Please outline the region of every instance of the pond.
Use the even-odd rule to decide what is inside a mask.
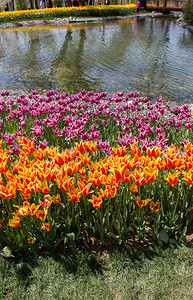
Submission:
[[[185,103],[193,103],[193,33],[178,26],[173,18],[157,18],[147,17],[143,19],[135,19],[93,24],[73,24],[61,27],[40,27],[22,28],[0,31],[0,89],[12,90],[17,89],[29,92],[35,89],[41,93],[47,90],[55,89],[59,92],[77,93],[81,90],[114,93],[120,91],[140,91],[140,96],[148,96],[152,100],[162,96],[165,101],[174,101],[180,104]]]

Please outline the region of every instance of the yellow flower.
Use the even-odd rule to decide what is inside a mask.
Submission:
[[[132,184],[130,188],[131,192],[133,193],[137,193],[138,192],[137,185]]]
[[[32,237],[31,237],[27,239],[29,243],[33,244],[35,241]]]
[[[44,230],[50,231],[50,226],[49,221],[48,223],[44,223],[44,225],[42,227],[43,231]]]
[[[38,209],[40,206],[40,205],[35,206],[37,205],[34,203],[30,206],[29,206],[28,210],[29,208],[29,214],[31,215],[35,215],[37,213]]]
[[[157,213],[159,210],[159,204],[157,201],[156,205],[153,201],[150,203],[150,208],[152,212],[153,213]]]
[[[174,186],[178,181],[178,179],[180,172],[177,172],[173,173],[173,174],[169,172],[168,175],[168,177],[165,176],[164,178],[167,182],[168,180],[169,185],[170,184],[173,188]]]

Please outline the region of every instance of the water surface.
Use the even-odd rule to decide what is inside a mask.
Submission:
[[[22,28],[0,31],[0,89],[18,89],[29,92],[34,89],[42,92],[52,89],[62,92],[76,93],[82,90],[98,92],[106,91],[110,93],[121,91],[140,91],[140,95],[150,97],[153,101],[157,97],[162,97],[167,101],[175,101],[179,103],[193,103],[193,33],[176,25],[175,20],[166,18],[148,18],[142,19],[135,19],[96,24],[81,24],[57,27]]]

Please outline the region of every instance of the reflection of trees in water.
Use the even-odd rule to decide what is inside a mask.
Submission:
[[[69,45],[69,39],[66,39],[57,58],[53,61],[52,65],[53,69],[52,74],[54,74],[61,87],[67,90],[79,91],[81,89],[100,91],[107,77],[109,82],[109,76],[104,75],[112,71],[117,72],[119,68],[117,64],[122,63],[129,42],[123,43],[120,50],[120,38],[122,35],[123,28],[120,26],[118,30],[111,34],[107,41],[105,31],[105,25],[103,24],[99,26],[98,31],[94,30],[95,34],[94,36],[95,40],[93,45],[85,49],[85,41],[91,40],[86,35],[85,29],[81,29],[79,32],[79,39],[78,43],[72,41]],[[112,64],[112,60],[116,59],[117,65]],[[93,72],[94,70],[95,77],[93,77]]]
[[[154,94],[153,87],[155,88],[156,92],[159,91],[160,97],[167,88],[167,80],[164,75],[167,71],[168,57],[168,52],[167,48],[170,41],[169,34],[169,22],[164,19],[157,19],[149,18],[147,19],[138,20],[137,26],[136,28],[137,32],[136,39],[135,43],[136,53],[139,57],[139,62],[138,73],[136,79],[130,84],[136,87],[134,88],[143,91],[143,95],[149,96]]]
[[[15,31],[7,32],[5,31],[0,33],[0,43],[1,55],[3,56],[1,60],[1,73],[4,78],[8,80],[9,84],[14,84],[15,82],[17,87],[22,82],[23,72],[24,74],[23,67],[25,66],[25,62],[22,60],[26,58],[23,54],[22,56],[18,47],[23,44],[27,45],[25,47],[27,51],[30,51],[30,44],[29,39],[31,40],[26,33],[21,31],[19,33],[16,29]],[[6,85],[7,81],[6,83],[5,81],[5,87]],[[5,88],[4,86],[1,88]]]
[[[34,89],[34,88],[41,89],[49,89],[53,88],[52,79],[50,76],[50,67],[52,63],[53,57],[58,53],[60,46],[58,41],[57,43],[57,37],[59,36],[60,43],[64,35],[58,34],[54,35],[50,29],[43,31],[38,31],[26,30],[24,31],[14,32],[14,34],[18,34],[18,40],[14,39],[14,45],[12,48],[12,66],[11,70],[14,75],[14,70],[16,70],[16,75],[20,74],[19,75],[18,82],[21,88]],[[10,72],[10,65],[9,70]]]
[[[84,28],[79,31],[79,37],[78,46],[76,40],[74,42],[72,35],[72,31],[68,31],[66,35],[65,41],[63,43],[59,53],[57,57],[53,60],[51,69],[52,69],[51,73],[52,73],[55,79],[57,79],[58,85],[63,89],[69,91],[69,90],[78,91],[80,90],[80,85],[85,86],[84,88],[88,88],[89,84],[83,77],[84,73],[84,68],[82,62],[83,55],[84,49],[84,43],[86,39],[86,32]]]

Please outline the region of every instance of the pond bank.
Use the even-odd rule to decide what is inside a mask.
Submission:
[[[27,27],[36,26],[48,26],[46,25],[53,26],[63,26],[67,25],[71,23],[91,23],[105,22],[118,20],[129,19],[139,18],[150,17],[155,17],[160,16],[163,14],[161,13],[149,12],[151,13],[142,13],[133,15],[125,16],[120,16],[104,17],[100,17],[80,18],[71,17],[67,18],[58,18],[51,20],[35,20],[25,21],[10,23],[6,23],[0,24],[0,30],[8,29],[13,28]]]
[[[187,22],[183,21],[183,18],[179,18],[177,21],[177,25],[181,27],[185,28],[191,31],[192,33],[193,31],[193,25],[188,24]]]

